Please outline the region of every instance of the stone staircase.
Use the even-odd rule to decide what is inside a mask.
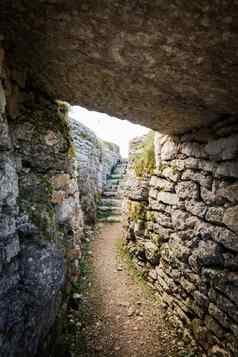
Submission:
[[[120,222],[121,216],[121,206],[123,186],[123,180],[126,172],[127,166],[127,160],[123,160],[116,165],[111,174],[108,178],[102,194],[102,196],[98,206],[97,213],[97,220],[100,222]]]

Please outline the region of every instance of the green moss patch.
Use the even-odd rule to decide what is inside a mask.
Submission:
[[[133,201],[129,201],[128,204],[128,214],[131,220],[132,219],[133,221],[144,220],[145,218],[146,211],[145,208],[145,203],[141,202]]]

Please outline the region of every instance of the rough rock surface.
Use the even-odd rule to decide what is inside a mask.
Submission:
[[[182,1],[177,2],[164,0],[158,2],[149,0],[135,1],[114,1],[104,0],[99,3],[92,0],[54,0],[31,2],[21,0],[16,2],[6,1],[1,5],[0,24],[0,32],[4,34],[6,44],[12,59],[19,68],[21,73],[16,73],[15,80],[20,81],[29,78],[34,79],[34,85],[48,93],[53,97],[140,123],[163,132],[181,132],[196,126],[205,125],[238,112],[237,95],[237,72],[235,68],[237,61],[237,23],[236,18],[238,10],[237,2],[233,0],[229,1],[209,2],[205,0],[188,2]]]
[[[1,124],[0,137],[0,274],[0,355],[5,357],[26,356],[34,356],[40,347],[41,355],[44,355],[50,330],[56,332],[59,327],[56,321],[57,315],[64,316],[65,306],[62,302],[67,303],[67,296],[62,293],[69,288],[71,279],[75,278],[81,252],[80,247],[80,241],[83,231],[83,221],[76,177],[76,161],[72,155],[70,129],[68,124],[66,107],[55,103],[41,93],[25,86],[19,86],[11,77],[12,73],[7,62],[2,55],[0,63],[0,120]],[[15,94],[21,91],[21,102],[17,103]],[[45,355],[49,356],[52,351],[48,350]]]
[[[127,175],[127,190],[123,206],[124,212],[125,237],[129,251],[138,269],[143,272],[149,281],[160,294],[172,322],[176,325],[184,340],[194,345],[194,339],[201,350],[198,355],[211,356],[237,356],[238,352],[237,338],[238,324],[237,304],[238,298],[238,273],[237,196],[236,192],[237,178],[235,170],[224,170],[221,174],[218,167],[238,167],[236,151],[237,141],[233,141],[235,128],[225,135],[220,126],[218,130],[214,130],[212,134],[201,135],[201,131],[194,131],[184,136],[170,137],[156,133],[155,145],[156,167],[149,180],[148,176],[135,179],[134,159],[136,147],[140,146],[140,140],[132,143]],[[196,138],[201,138],[203,142],[199,142]]]
[[[78,267],[81,254],[81,245],[87,213],[83,199],[84,192],[95,190],[93,208],[88,195],[88,206],[95,216],[96,193],[101,191],[106,176],[120,156],[118,148],[112,144],[99,142],[95,135],[84,127],[73,129],[74,134],[89,133],[94,140],[92,147],[87,150],[88,140],[83,137],[75,143],[67,114],[68,106],[61,102],[55,103],[36,91],[28,92],[27,88],[21,88],[22,103],[15,103],[14,93],[20,89],[9,78],[6,63],[2,70],[0,90],[0,119],[1,123],[0,142],[0,251],[1,258],[0,267],[0,296],[1,300],[0,319],[0,355],[5,357],[32,356],[39,352],[41,356],[57,353],[57,333],[67,305],[67,296],[64,292],[69,291],[71,282],[77,279],[79,274]],[[56,338],[51,352],[48,347],[52,333]],[[88,154],[85,160],[87,167],[83,165],[82,156]],[[80,156],[75,148],[80,145]],[[97,187],[91,182],[97,179]],[[103,161],[100,166],[97,161]],[[94,170],[94,175],[89,170]]]
[[[100,140],[92,131],[74,119],[70,118],[70,125],[72,133],[73,144],[78,164],[77,178],[79,190],[79,195],[80,201],[84,215],[84,220],[86,224],[91,224],[95,223],[96,215],[96,206],[107,180],[118,160],[121,159],[119,148],[116,144],[111,143]]]
[[[80,203],[79,176],[84,177],[84,190],[92,190],[85,176],[92,174],[83,172],[83,163],[77,160],[68,114],[68,106],[62,102],[56,102],[30,85],[13,78],[15,73],[11,68],[2,48],[0,48],[0,214],[0,298],[1,302],[0,317],[0,355],[5,357],[32,356],[39,352],[41,356],[57,353],[57,337],[66,308],[68,296],[65,292],[69,292],[72,281],[78,280],[79,274],[78,270],[81,253],[81,239],[84,234],[86,212]],[[105,177],[119,156],[118,148],[111,144],[104,143],[97,153],[104,162],[95,173],[101,190]],[[54,336],[54,346],[50,342],[50,336]],[[83,147],[88,146],[85,138]],[[88,151],[92,157],[96,153]],[[53,346],[53,351],[49,350],[49,346]],[[82,172],[78,171],[81,164]],[[95,136],[95,144],[98,142]]]

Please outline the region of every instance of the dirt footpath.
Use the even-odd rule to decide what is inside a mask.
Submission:
[[[97,237],[91,244],[89,261],[92,266],[92,271],[89,275],[88,288],[83,292],[82,297],[81,307],[78,313],[79,322],[75,322],[77,330],[76,337],[74,344],[74,350],[70,355],[74,357],[91,357],[95,356],[102,357],[112,356],[117,357],[175,357],[182,356],[177,338],[174,332],[168,327],[167,323],[163,320],[158,303],[149,298],[144,290],[128,272],[126,264],[119,259],[118,254],[118,240],[121,240],[122,233],[121,225],[117,223],[104,225]]]

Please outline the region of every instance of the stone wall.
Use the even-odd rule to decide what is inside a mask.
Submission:
[[[68,297],[65,293],[70,286],[70,281],[77,278],[80,253],[80,241],[83,231],[83,220],[77,183],[76,160],[73,154],[66,107],[62,104],[58,104],[43,93],[36,91],[30,83],[25,80],[24,73],[14,71],[4,57],[4,50],[0,47],[0,257],[0,355],[5,357],[26,356],[34,356],[40,349],[40,355],[50,356],[53,351],[48,349],[49,331],[54,334],[60,326],[56,321],[57,314],[63,317]],[[57,338],[55,334],[54,348],[57,348]]]
[[[238,317],[237,313],[238,297],[238,179],[238,127],[236,118],[225,118],[223,122],[215,125],[210,129],[204,129],[173,137],[156,133],[155,145],[156,168],[151,176],[135,178],[134,164],[136,147],[135,143],[129,160],[128,185],[124,203],[126,236],[129,251],[134,261],[159,294],[170,319],[175,324],[185,341],[196,341],[202,354],[210,356],[238,356]]]
[[[84,214],[84,219],[86,224],[94,224],[96,219],[96,206],[105,184],[108,175],[110,175],[111,171],[119,159],[121,159],[120,155],[119,148],[116,144],[106,142],[99,139],[95,134],[95,133],[76,120],[71,118],[70,121],[70,125],[72,130],[73,144],[78,164],[78,168],[77,177],[80,197],[80,201]]]
[[[97,193],[101,192],[106,176],[120,156],[118,147],[108,143],[100,143],[94,134],[84,127],[79,127],[68,119],[68,105],[63,102],[56,101],[45,93],[36,89],[23,69],[17,70],[6,55],[4,50],[0,45],[0,257],[0,355],[6,357],[43,355],[50,356],[56,354],[60,340],[60,330],[66,309],[71,283],[79,279],[79,262],[81,255],[81,240],[84,236],[85,223],[93,222],[95,218]],[[83,137],[79,140],[81,133],[89,135],[91,139]],[[54,343],[50,344],[53,336]]]

